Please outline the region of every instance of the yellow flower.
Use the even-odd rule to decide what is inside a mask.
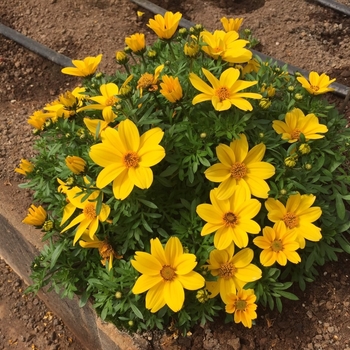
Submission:
[[[23,223],[31,225],[38,227],[41,227],[45,222],[47,217],[47,213],[43,207],[42,206],[36,207],[33,203],[28,210],[28,214],[22,221]]]
[[[291,112],[286,113],[285,122],[278,120],[273,120],[273,128],[278,134],[282,134],[282,140],[288,140],[289,143],[293,143],[300,140],[300,134],[304,135],[306,141],[313,139],[319,139],[325,136],[318,133],[326,133],[328,130],[327,126],[319,123],[319,119],[312,113],[305,116],[302,110],[298,108],[294,108]]]
[[[145,35],[142,33],[136,33],[127,38],[126,36],[125,41],[126,45],[128,45],[133,52],[136,53],[141,53],[145,51],[146,44],[145,41]]]
[[[185,298],[184,289],[195,290],[202,288],[205,283],[203,276],[193,270],[197,264],[195,254],[184,253],[182,245],[180,241],[177,237],[170,237],[164,248],[158,238],[151,240],[151,254],[138,251],[131,263],[134,268],[142,274],[137,280],[132,290],[133,294],[139,294],[148,291],[146,297],[146,308],[151,310],[152,314],[156,312],[166,305],[174,312],[178,312],[182,308]]]
[[[203,73],[212,85],[211,87],[195,74],[191,72],[189,77],[192,84],[196,89],[202,92],[202,93],[194,97],[192,103],[195,104],[206,101],[211,101],[216,111],[221,111],[228,110],[233,105],[242,110],[247,111],[251,111],[253,108],[251,104],[245,98],[261,99],[261,94],[246,92],[238,92],[252,86],[258,82],[256,81],[249,81],[238,80],[240,73],[238,69],[232,68],[226,69],[221,75],[219,80],[208,70],[202,68]]]
[[[217,156],[220,162],[211,166],[204,172],[207,179],[213,182],[220,182],[217,195],[218,199],[226,199],[230,197],[238,186],[249,187],[251,194],[259,198],[267,198],[270,189],[265,180],[273,176],[275,172],[274,166],[266,162],[262,162],[265,153],[266,147],[263,143],[258,144],[248,151],[248,144],[246,136],[240,133],[240,139],[231,141],[230,146],[222,144],[216,147]]]
[[[233,31],[234,31],[238,32],[243,22],[243,18],[233,18],[227,19],[226,17],[222,17],[220,20],[226,32]]]
[[[66,192],[67,198],[70,203],[66,205],[63,217],[61,223],[61,227],[74,212],[78,208],[82,210],[81,214],[74,218],[61,232],[62,233],[77,225],[78,225],[73,242],[73,246],[77,242],[87,229],[90,238],[93,238],[98,229],[99,221],[102,222],[106,221],[110,213],[110,207],[103,202],[99,213],[97,213],[97,202],[96,200],[99,195],[99,191],[93,191],[86,199],[86,192],[83,192],[79,187],[74,187]]]
[[[46,120],[50,118],[50,115],[40,110],[36,111],[29,117],[29,118],[27,122],[33,127],[37,130],[42,130],[45,124]]]
[[[149,91],[157,91],[158,89],[158,79],[160,74],[164,67],[164,65],[160,65],[155,69],[155,73],[153,74],[147,72],[141,75],[140,79],[138,81],[137,89],[140,89],[140,94],[142,97],[143,91],[143,89],[147,89]]]
[[[76,113],[77,108],[81,105],[82,101],[86,96],[83,93],[85,92],[85,88],[81,88],[77,87],[72,91],[68,91],[60,95],[58,99],[51,103],[46,105],[43,109],[49,112],[47,114],[48,117],[49,115],[53,122],[56,122],[59,117],[68,118]]]
[[[21,161],[18,168],[15,168],[15,172],[16,172],[23,175],[27,175],[33,171],[34,169],[34,165],[29,161],[25,159],[21,159]]]
[[[113,260],[116,259],[121,259],[123,256],[118,255],[110,244],[107,239],[101,241],[95,236],[94,235],[91,239],[89,235],[89,234],[85,232],[79,241],[80,246],[83,248],[97,248],[102,259],[101,262],[103,266],[105,266],[107,261],[108,261],[108,269],[111,270],[113,266]]]
[[[206,45],[201,49],[214,59],[218,59],[220,57],[225,61],[232,63],[245,63],[252,59],[252,52],[244,47],[250,42],[239,38],[239,34],[235,31],[226,32],[221,30],[217,30],[212,33],[205,31],[201,32],[201,38]]]
[[[67,156],[65,159],[66,166],[75,174],[79,174],[83,172],[84,172],[86,165],[86,161],[80,157],[76,156]]]
[[[246,283],[255,281],[261,278],[262,272],[258,267],[251,263],[254,256],[253,250],[249,248],[242,249],[238,253],[234,255],[234,246],[232,243],[227,249],[221,250],[216,249],[210,252],[208,263],[209,264],[204,266],[210,271],[213,276],[217,277],[217,281],[206,281],[206,287],[211,294],[209,298],[214,298],[220,293],[221,298],[224,302],[231,293],[236,294],[237,290],[242,289]]]
[[[92,109],[93,110],[102,110],[102,115],[104,119],[107,123],[112,122],[116,118],[116,114],[113,111],[113,106],[119,102],[119,98],[115,96],[119,94],[119,89],[117,85],[113,83],[108,83],[106,84],[101,84],[100,89],[101,95],[90,97],[91,101],[97,102],[97,104],[90,104],[79,109],[78,112]]]
[[[248,290],[240,289],[236,295],[232,293],[227,296],[225,311],[228,313],[234,313],[234,319],[235,323],[242,323],[245,327],[252,328],[252,320],[257,318],[256,308],[257,310],[257,304],[255,304],[256,298],[255,294],[253,289],[246,289]]]
[[[95,73],[100,62],[102,58],[102,54],[99,55],[95,57],[87,57],[82,60],[72,60],[72,62],[75,67],[67,67],[62,69],[61,72],[65,74],[82,77],[87,77]]]
[[[258,61],[254,58],[250,60],[249,60],[247,64],[242,68],[242,77],[245,77],[245,75],[250,73],[253,72],[258,72],[260,68],[260,65]]]
[[[172,103],[174,103],[178,101],[182,98],[183,94],[182,88],[179,81],[178,77],[174,77],[165,75],[162,77],[162,81],[163,81],[160,85],[161,89],[160,92],[166,99]]]
[[[249,241],[247,232],[255,234],[260,232],[260,227],[252,218],[256,216],[260,210],[262,204],[256,199],[251,199],[249,191],[243,187],[239,187],[229,199],[222,200],[218,200],[217,195],[218,190],[214,189],[210,191],[210,199],[212,204],[201,204],[197,206],[196,212],[201,218],[207,222],[202,229],[201,234],[203,236],[215,232],[214,240],[214,244],[217,249],[226,249],[232,242],[240,248],[246,247]]]
[[[329,92],[334,91],[333,87],[332,89],[328,86],[336,80],[335,78],[330,80],[329,76],[324,73],[323,72],[320,76],[317,72],[311,71],[309,74],[309,82],[304,76],[298,77],[297,76],[297,80],[302,84],[302,87],[306,89],[310,94],[315,95],[323,94]]]
[[[316,198],[313,194],[307,195],[294,194],[289,197],[285,206],[278,200],[270,198],[265,202],[265,206],[268,211],[268,219],[272,222],[276,223],[279,222],[283,222],[286,228],[296,234],[296,239],[302,249],[305,247],[305,239],[316,242],[322,238],[321,229],[313,224],[312,223],[321,217],[322,211],[320,207],[311,207]]]
[[[94,162],[104,168],[98,175],[96,182],[98,188],[105,188],[109,183],[113,182],[113,192],[116,199],[125,199],[131,192],[135,186],[142,189],[149,188],[153,181],[153,173],[150,168],[161,161],[165,155],[165,151],[163,147],[159,145],[164,133],[159,127],[153,128],[147,131],[140,137],[139,132],[135,124],[131,121],[127,119],[119,123],[118,130],[111,128],[107,128],[104,133],[102,143],[92,146],[89,155]]]
[[[145,13],[140,11],[137,11],[137,15],[138,17],[142,17]]]
[[[110,123],[104,120],[96,119],[85,118],[83,119],[84,123],[90,132],[95,138],[96,139],[100,138],[102,134],[108,126],[109,124]]]
[[[299,263],[301,259],[299,255],[296,251],[300,247],[296,239],[296,234],[292,231],[287,230],[286,226],[284,225],[282,221],[278,221],[273,227],[274,228],[267,226],[263,228],[263,236],[257,237],[253,240],[254,244],[263,250],[260,254],[260,261],[263,266],[271,266],[277,261],[280,265],[284,266],[287,264],[287,260],[295,264]]]
[[[175,33],[178,27],[178,25],[183,15],[179,12],[174,13],[170,12],[166,12],[164,16],[164,17],[159,14],[154,15],[154,19],[150,19],[148,24],[146,25],[153,30],[160,39],[171,39],[172,37]]]
[[[192,41],[189,43],[185,43],[184,47],[184,51],[185,55],[191,57],[195,57],[199,51],[200,47],[198,43],[196,41]]]

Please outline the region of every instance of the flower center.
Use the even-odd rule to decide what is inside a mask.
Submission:
[[[223,219],[225,226],[228,227],[230,226],[233,227],[238,223],[238,218],[235,214],[231,212],[228,212],[224,214]]]
[[[167,265],[165,265],[160,272],[161,275],[165,281],[172,281],[174,279],[175,275],[175,271],[171,266]]]
[[[230,95],[230,90],[226,87],[220,87],[216,89],[215,93],[219,98],[221,103],[224,100],[229,99]]]
[[[318,86],[310,85],[311,89],[316,92],[320,89],[319,88]]]
[[[300,133],[303,132],[299,129],[294,129],[292,133],[291,134],[291,138],[294,139],[299,139]]]
[[[140,78],[138,81],[137,89],[138,88],[146,88],[153,84],[153,78],[154,80],[153,74],[148,73],[144,73]]]
[[[135,169],[137,167],[140,159],[137,153],[132,151],[128,151],[125,155],[124,153],[123,160],[124,165],[128,168],[134,167]]]
[[[283,220],[286,225],[289,229],[292,229],[299,225],[299,218],[293,213],[289,212],[284,215]]]
[[[108,106],[112,106],[116,104],[118,100],[119,99],[114,96],[110,96],[112,97],[108,97],[105,102],[105,105]]]
[[[247,169],[245,164],[243,163],[235,162],[231,167],[230,172],[231,176],[237,180],[239,180],[244,177],[245,177],[247,173]]]
[[[282,241],[278,239],[279,240],[274,240],[271,244],[271,248],[274,252],[278,252],[283,250],[283,246]]]
[[[91,220],[95,219],[96,215],[95,205],[91,203],[87,203],[89,204],[86,204],[83,210],[83,214],[89,219]]]
[[[245,311],[246,309],[247,304],[245,300],[237,300],[236,303],[236,310],[241,311]]]
[[[226,262],[228,263],[221,264],[218,273],[220,277],[226,279],[230,279],[235,273],[237,271],[235,267],[231,262]]]

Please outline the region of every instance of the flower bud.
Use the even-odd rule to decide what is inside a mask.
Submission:
[[[312,165],[310,164],[305,164],[305,169],[307,170],[311,170],[312,169]]]
[[[128,58],[127,54],[123,51],[117,51],[116,54],[116,59],[117,63],[121,64],[122,65],[127,63],[128,62]]]
[[[271,101],[267,98],[262,98],[259,103],[259,105],[261,108],[266,110],[267,109],[271,106]]]
[[[200,134],[200,138],[204,139],[205,138],[207,137],[207,134],[203,132],[203,133]]]
[[[304,143],[300,145],[298,149],[300,153],[305,154],[306,154],[310,153],[311,149],[311,148],[308,144]]]
[[[67,156],[65,160],[66,166],[75,174],[79,174],[85,171],[86,161],[80,157],[74,156]]]
[[[121,299],[122,297],[122,293],[119,291],[118,290],[115,294],[116,299]]]

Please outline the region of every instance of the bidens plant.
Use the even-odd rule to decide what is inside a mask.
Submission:
[[[253,56],[247,30],[239,34],[242,19],[222,19],[224,29],[210,32],[197,25],[189,30],[177,29],[182,14],[169,12],[150,20],[148,26],[160,38],[152,45],[147,47],[144,33],[137,33],[125,39],[127,48],[116,53],[116,61],[121,67],[112,77],[96,71],[102,55],[73,61],[74,67],[64,68],[61,72],[82,77],[82,85],[65,93],[28,118],[38,137],[35,143],[36,157],[23,161],[16,170],[28,180],[20,186],[34,191],[33,203],[24,222],[42,230],[47,244],[32,266],[32,292],[49,285],[64,297],[79,295],[81,306],[90,300],[103,318],[132,330],[163,329],[171,325],[185,332],[197,323],[204,324],[224,311],[228,319],[251,327],[257,317],[258,304],[282,311],[282,298],[297,299],[290,289],[295,282],[302,289],[317,277],[317,266],[336,259],[339,252],[350,252],[347,232],[350,222],[346,206],[350,200],[347,162],[349,135],[345,119],[319,94],[331,91],[329,77],[312,72],[309,78],[287,74],[286,68]]]

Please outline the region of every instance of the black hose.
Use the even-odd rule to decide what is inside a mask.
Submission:
[[[16,31],[0,23],[0,33],[6,37],[20,44],[31,51],[42,56],[59,65],[63,67],[69,67],[73,66],[72,61],[69,57],[63,55],[51,49]]]
[[[271,57],[255,50],[251,50],[253,54],[259,57],[264,61],[271,60],[276,63],[280,66],[284,66],[287,65],[287,69],[290,74],[294,74],[298,72],[308,78],[309,72],[305,70],[286,63],[280,60]],[[156,14],[158,13],[162,15],[166,12],[166,10],[158,6],[147,0],[130,0],[134,3]],[[333,93],[338,95],[344,98],[350,90],[347,86],[335,82],[329,86],[334,89]],[[188,29],[194,26],[195,24],[185,19],[181,19],[179,24],[180,26]]]
[[[333,0],[314,0],[322,5],[330,8],[337,11],[342,13],[348,16],[350,16],[350,7],[339,3]]]

